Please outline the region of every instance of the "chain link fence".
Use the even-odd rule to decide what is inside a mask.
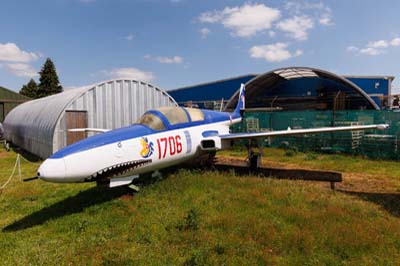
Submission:
[[[383,130],[349,131],[345,132],[310,134],[294,136],[278,137],[267,139],[263,142],[263,146],[280,147],[286,147],[295,148],[301,151],[311,151],[356,154],[364,155],[371,158],[380,159],[387,159],[400,160],[399,144],[400,134],[400,112],[367,110],[361,110],[359,111],[310,111],[280,112],[246,111],[243,122],[234,126],[233,131],[238,132],[259,132],[277,130],[285,130],[289,127],[292,129],[300,129],[321,127],[378,124],[386,123],[390,125],[389,129]]]

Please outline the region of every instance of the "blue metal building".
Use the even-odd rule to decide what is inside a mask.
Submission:
[[[333,110],[344,110],[351,109],[356,110],[385,108],[391,105],[391,84],[394,78],[390,76],[338,76],[333,73],[314,68],[302,67],[290,67],[273,70],[260,75],[252,74],[181,88],[168,92],[180,105],[192,105],[210,109],[220,109],[222,102],[229,110],[236,102],[235,95],[241,83],[245,83],[247,90],[247,108],[264,108],[276,110]]]
[[[381,108],[391,107],[392,101],[392,83],[395,77],[391,76],[343,76],[364,90]]]
[[[201,108],[214,109],[219,109],[221,101],[223,101],[225,105],[227,102],[240,86],[241,83],[245,84],[257,76],[256,74],[250,74],[206,83],[190,86],[168,91],[168,92],[175,100],[178,104],[182,106],[189,105],[197,106]]]

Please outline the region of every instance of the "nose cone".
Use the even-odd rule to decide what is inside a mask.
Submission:
[[[46,181],[53,182],[66,182],[65,178],[66,176],[66,169],[64,159],[62,158],[55,159],[49,158],[42,163],[38,170],[38,177]]]

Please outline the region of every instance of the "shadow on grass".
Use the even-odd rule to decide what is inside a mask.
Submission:
[[[87,190],[79,192],[77,195],[71,196],[48,207],[46,207],[23,218],[9,225],[2,229],[3,232],[17,231],[43,224],[48,221],[72,214],[82,212],[85,208],[112,200],[121,196],[132,192],[126,187],[119,187],[111,189],[104,187],[94,187]]]
[[[372,202],[381,206],[392,215],[396,217],[400,218],[400,193],[377,193],[363,192],[359,192],[343,190],[336,190],[338,191],[349,195],[356,196],[364,200]]]
[[[39,157],[19,147],[15,146],[11,146],[11,150],[15,151],[14,152],[19,154],[24,158],[30,162],[38,162],[42,161]]]

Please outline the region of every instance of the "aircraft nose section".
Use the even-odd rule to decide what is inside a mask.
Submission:
[[[41,165],[38,170],[38,177],[46,181],[53,182],[63,182],[63,179],[65,179],[66,173],[66,169],[65,162],[63,158],[59,158],[55,159],[49,158],[44,161]]]

